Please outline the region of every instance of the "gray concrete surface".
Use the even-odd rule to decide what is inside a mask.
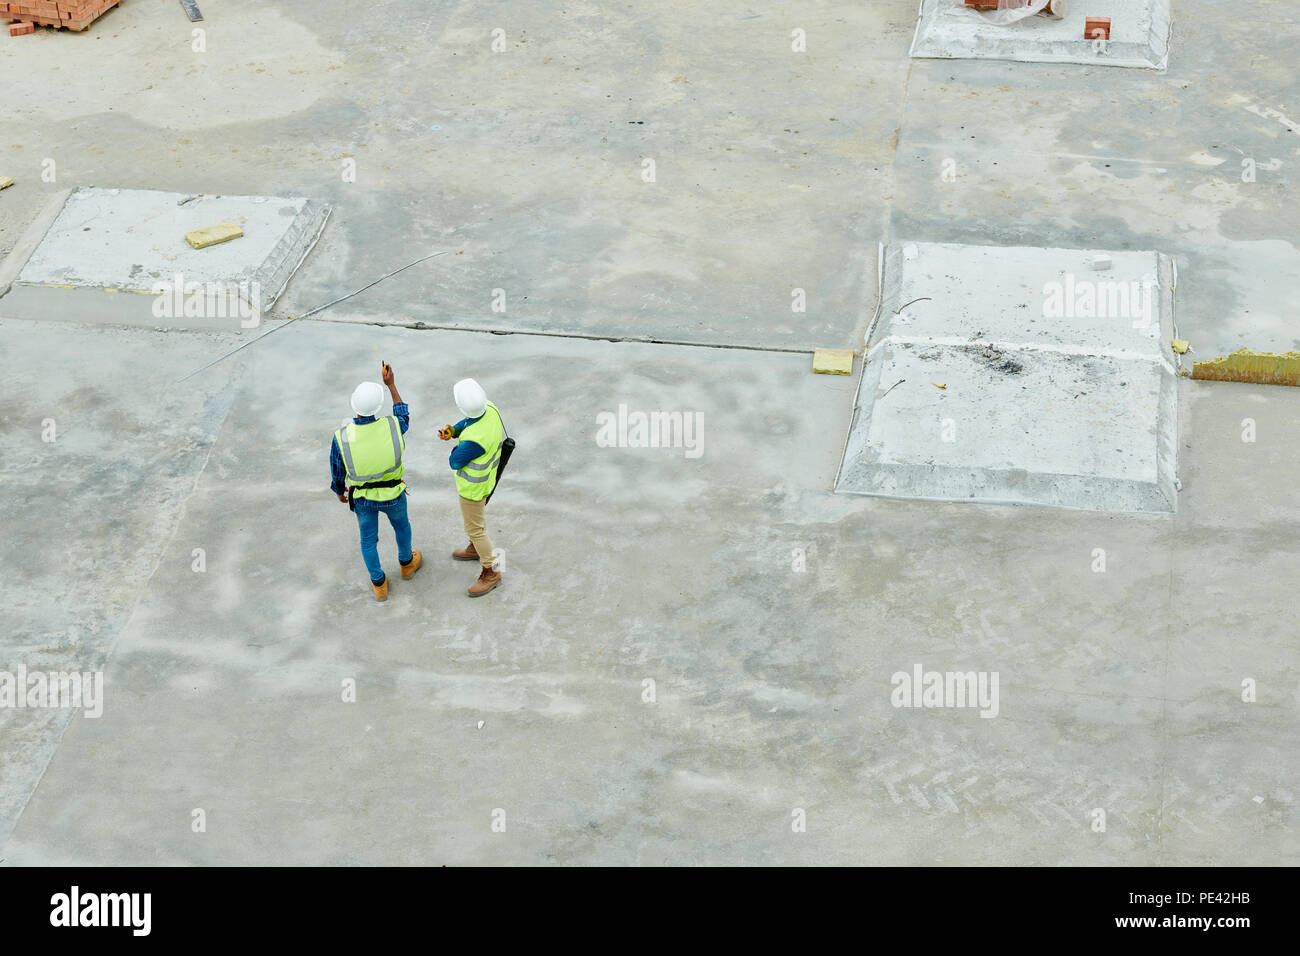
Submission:
[[[0,269],[0,295],[7,295],[8,314],[82,322],[169,328],[234,329],[257,327],[323,232],[330,208],[310,199],[261,196],[210,196],[148,190],[85,187],[72,190],[57,210],[51,210],[63,193],[57,194]],[[244,233],[236,239],[195,250],[187,241],[188,233],[223,223],[235,223]]]
[[[1176,511],[1178,428],[1174,309],[1176,278],[1170,259],[1157,253],[896,242],[882,249],[880,310],[872,328],[844,457],[836,482],[836,491],[935,500],[1045,505],[1117,512]]]
[[[176,272],[195,282],[252,282],[271,278],[263,269],[268,259],[278,260],[277,247],[288,238],[297,248],[296,262],[305,256],[325,217],[323,212],[316,212],[314,228],[294,228],[311,204],[308,199],[259,196],[207,196],[144,190],[91,188],[75,190],[15,281],[20,284],[59,285],[150,293],[161,283],[171,283]],[[187,232],[224,222],[236,223],[245,233],[239,239],[197,250],[186,241]],[[267,288],[268,305],[280,288]]]
[[[858,346],[874,308],[876,243],[910,240],[1167,251],[1179,262],[1179,327],[1202,357],[1240,345],[1280,351],[1300,345],[1290,311],[1300,267],[1294,211],[1296,11],[1277,0],[1230,20],[1209,0],[1176,1],[1169,72],[907,58],[915,0],[768,11],[735,4],[658,6],[382,3],[393,29],[358,28],[351,6],[331,0],[307,7],[246,1],[206,11],[207,53],[192,51],[191,25],[174,5],[128,2],[87,33],[0,39],[9,105],[0,146],[0,253],[13,247],[54,190],[80,185],[319,197],[337,212],[277,309],[309,309],[443,244],[455,252],[265,341],[179,387],[174,380],[240,341],[231,333],[163,333],[44,322],[0,308],[4,378],[0,661],[105,672],[105,714],[0,708],[0,855],[6,863],[1296,863],[1298,667],[1292,634],[1300,391],[1182,381],[1179,514],[1140,516],[882,500],[832,494],[857,377],[812,376],[806,348]],[[369,599],[349,514],[324,490],[328,433],[382,357],[413,406],[411,509],[428,566],[378,607]],[[507,568],[501,590],[471,603],[466,568],[443,555],[461,539],[435,427],[451,417],[449,384],[468,373],[484,382],[522,444],[490,512]],[[1000,713],[893,707],[891,677],[915,667],[1000,673]],[[619,408],[702,413],[705,453],[598,446],[596,414]],[[700,343],[586,342],[571,335]],[[808,292],[808,313],[790,312],[792,288]],[[807,30],[808,53],[789,51],[793,28]],[[506,30],[507,52],[489,51],[493,28]],[[655,184],[640,180],[644,157],[657,158]],[[423,322],[459,332],[375,327]]]

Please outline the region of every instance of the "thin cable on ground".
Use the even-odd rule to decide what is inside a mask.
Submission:
[[[178,380],[178,384],[207,369],[292,323],[304,319],[365,291],[377,284],[429,259],[446,254],[444,250],[423,257],[385,275],[356,290],[300,315],[292,317],[251,340],[229,351],[201,368],[197,369]]]

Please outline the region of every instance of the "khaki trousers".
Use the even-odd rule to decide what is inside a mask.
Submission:
[[[491,568],[493,561],[493,547],[486,530],[485,519],[485,504],[483,500],[473,501],[459,497],[465,531],[473,545],[483,567]]]

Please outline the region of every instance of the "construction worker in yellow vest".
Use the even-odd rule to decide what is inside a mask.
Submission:
[[[445,426],[439,433],[442,440],[459,439],[449,458],[449,465],[454,472],[464,526],[470,541],[469,546],[452,551],[453,559],[480,562],[480,576],[468,590],[469,597],[482,596],[497,586],[502,577],[485,524],[485,500],[495,488],[503,441],[506,437],[503,421],[495,405],[488,401],[482,387],[474,379],[465,379],[456,383],[453,389],[454,401],[464,418],[455,425]]]
[[[392,400],[392,416],[377,417],[383,406],[383,389],[376,382],[365,382],[357,386],[350,399],[355,418],[335,431],[331,448],[331,490],[355,511],[360,533],[360,546],[376,600],[385,601],[388,594],[388,580],[379,559],[377,545],[380,512],[387,516],[395,534],[402,578],[410,579],[422,564],[421,551],[412,549],[412,532],[407,513],[407,499],[404,478],[404,434],[409,427],[409,408],[397,391],[391,366],[384,365],[382,375]]]

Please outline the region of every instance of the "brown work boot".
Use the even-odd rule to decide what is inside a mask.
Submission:
[[[371,582],[372,590],[377,601],[381,602],[386,601],[388,594],[388,581],[386,575],[384,580],[378,584]]]
[[[454,550],[452,553],[453,558],[459,560],[478,560],[479,558],[472,541],[466,547]]]
[[[411,561],[404,564],[400,564],[401,572],[402,579],[410,579],[422,565],[422,553],[417,549],[413,549]]]
[[[479,579],[466,591],[470,597],[477,597],[487,593],[496,587],[502,580],[502,574],[490,567],[483,567]]]

